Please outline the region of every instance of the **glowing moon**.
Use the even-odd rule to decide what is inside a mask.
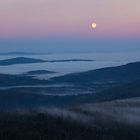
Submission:
[[[92,23],[92,27],[94,30],[97,26],[97,24],[96,23]]]

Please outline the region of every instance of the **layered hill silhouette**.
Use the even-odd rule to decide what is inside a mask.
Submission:
[[[128,63],[130,64],[115,67],[111,67],[94,70],[89,71],[85,72],[70,74],[62,76],[51,78],[48,82],[47,80],[43,80],[33,79],[33,78],[29,76],[19,75],[14,75],[0,74],[0,86],[18,85],[22,85],[26,84],[27,85],[41,84],[45,83],[43,84],[69,84],[86,86],[92,86],[99,85],[97,86],[104,85],[119,85],[124,84],[138,80],[140,80],[140,62],[136,62],[134,63]],[[49,71],[32,71],[28,73],[42,73],[47,72]],[[34,59],[33,60],[34,62]]]
[[[45,60],[30,58],[22,57],[19,57],[15,58],[3,60],[0,60],[0,65],[3,66],[8,65],[21,64],[35,63],[40,63],[47,62]]]
[[[87,85],[108,83],[116,84],[132,82],[132,81],[139,80],[140,78],[140,62],[137,62],[133,63],[128,63],[130,64],[114,67],[110,67],[94,70],[89,71],[85,72],[77,73],[66,75],[59,77],[52,78],[53,81],[63,83],[67,83],[79,85]]]
[[[46,62],[50,63],[54,63],[69,62],[91,62],[95,60],[85,59],[71,59],[57,60],[45,60],[32,58],[22,57],[17,57],[15,58],[8,59],[2,60],[0,60],[0,66],[4,66],[17,64],[21,64],[36,63],[42,63]]]
[[[136,97],[140,97],[140,62],[132,63],[125,65],[116,67],[106,68],[91,71],[73,74],[53,78],[50,80],[42,80],[36,79],[30,76],[18,75],[8,75],[0,74],[0,87],[13,86],[21,86],[20,88],[12,87],[4,90],[0,89],[0,107],[5,108],[2,106],[9,107],[27,107],[32,106],[30,107],[39,106],[56,106],[77,105],[77,104],[109,101],[113,100],[131,98]],[[35,87],[26,88],[24,85],[51,85],[53,87],[44,89]],[[74,86],[68,88],[64,87],[59,88],[59,92],[58,94],[58,90],[52,85],[59,84],[65,85],[66,84],[71,84]],[[62,93],[64,94],[69,92],[70,90],[76,94],[74,95],[72,94],[68,96],[51,96],[50,92],[58,95]],[[83,92],[87,92],[90,88],[90,94],[78,94],[79,90]],[[95,85],[97,88],[97,84],[100,90],[96,90]],[[95,93],[93,90],[95,87]],[[50,95],[47,95],[48,92]]]
[[[56,72],[45,70],[36,70],[34,71],[30,71],[26,73],[23,74],[28,75],[32,75],[45,74],[52,74],[56,73]]]
[[[121,99],[125,99],[137,97],[140,97],[140,81],[137,81],[124,85],[112,88],[109,89],[101,92],[99,92],[92,94],[77,95],[65,96],[54,96],[42,94],[42,92],[39,92],[39,89],[31,89],[29,90],[25,88],[24,89],[20,89],[16,88],[5,90],[0,90],[0,109],[22,108],[26,108],[47,107],[51,107],[49,106],[56,107],[60,107],[73,106],[88,103],[97,103],[101,102],[110,101]],[[50,92],[48,88],[48,93]],[[34,91],[37,90],[37,93]],[[66,91],[61,91],[64,92]]]

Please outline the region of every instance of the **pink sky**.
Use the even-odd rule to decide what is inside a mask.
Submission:
[[[100,37],[125,37],[140,38],[140,0],[80,0],[22,0],[0,0],[0,38],[10,38],[39,37],[66,36],[91,37],[89,38],[95,37],[99,38]],[[91,25],[92,22],[96,22],[97,26],[96,30],[92,30]]]

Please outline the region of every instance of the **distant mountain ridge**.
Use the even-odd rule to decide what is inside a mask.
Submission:
[[[8,65],[21,64],[35,63],[42,63],[47,61],[44,60],[31,58],[21,57],[15,57],[17,58],[13,58],[4,60],[0,60],[0,65],[3,66]]]
[[[77,73],[65,75],[64,76],[56,77],[52,78],[51,80],[55,82],[71,84],[82,85],[87,85],[100,84],[98,85],[105,83],[111,84],[126,83],[135,81],[140,79],[140,62],[133,62],[135,63],[131,63],[124,65],[114,67],[100,68],[102,69],[92,70],[90,71]]]
[[[56,72],[45,70],[37,70],[33,71],[30,71],[23,74],[27,75],[31,75],[42,74],[51,74],[56,73]]]
[[[33,55],[42,54],[44,53],[39,53],[27,52],[1,52],[0,55]]]
[[[51,63],[66,62],[91,62],[95,60],[85,59],[71,59],[57,60],[45,60],[32,58],[22,57],[17,57],[15,58],[6,59],[4,60],[0,60],[0,66],[4,66],[17,64],[21,64],[36,63],[42,63],[46,62]]]
[[[75,105],[85,103],[91,103],[109,101],[113,100],[131,98],[136,97],[140,97],[140,62],[135,62],[137,63],[130,63],[126,65],[116,67],[106,68],[91,71],[73,74],[63,76],[59,77],[53,78],[50,80],[41,80],[35,79],[29,76],[15,75],[8,75],[0,74],[0,87],[4,86],[33,85],[37,85],[41,84],[44,85],[48,85],[68,83],[75,84],[75,89],[71,91],[77,93],[79,89],[85,92],[89,90],[90,90],[90,94],[79,95],[61,96],[55,96],[47,95],[48,92],[53,94],[52,90],[56,94],[58,94],[57,90],[54,90],[54,87],[45,89],[33,88],[21,88],[14,88],[2,90],[0,90],[0,107],[8,107],[6,108],[13,107],[26,107],[33,106],[31,107],[40,106],[58,106]],[[68,93],[69,91],[70,90],[65,87],[60,90],[59,86],[59,91],[63,93]],[[93,90],[97,85],[99,89],[103,88],[103,90],[94,92]],[[114,82],[118,83],[114,86],[113,87],[113,82]],[[103,87],[108,86],[107,89]],[[112,85],[109,84],[112,82]],[[70,89],[72,88],[71,86]]]
[[[114,86],[116,86],[124,84],[138,80],[140,80],[140,62],[137,62],[133,63],[128,63],[130,64],[115,67],[111,67],[94,70],[89,71],[85,72],[70,74],[62,76],[56,77],[50,79],[49,82],[46,80],[42,82],[42,80],[40,80],[40,83],[61,84],[65,84],[76,85],[89,88],[92,87],[94,88],[97,87],[100,89],[105,87],[105,89],[107,85],[108,87],[116,85]],[[16,85],[16,83],[20,85],[26,85],[24,84],[30,85],[30,84],[33,85],[34,83],[34,82],[27,82],[30,81],[34,81],[35,79],[34,80],[26,76],[25,77],[22,75],[12,75],[0,74],[0,81],[1,81],[0,85],[2,86],[6,86]],[[18,60],[21,60],[28,61],[27,63],[29,63],[29,61],[35,63],[38,62],[44,62],[44,60],[22,58],[18,58]],[[12,60],[11,64],[12,63],[18,63],[17,59]],[[26,83],[25,81],[24,83],[25,79],[29,79]],[[8,63],[10,62],[6,62],[4,63]],[[14,81],[12,80],[13,78],[14,80]],[[23,84],[21,84],[22,82]],[[37,79],[36,80],[37,82]],[[36,81],[35,83],[36,84]]]

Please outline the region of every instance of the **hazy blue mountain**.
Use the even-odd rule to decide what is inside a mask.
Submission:
[[[112,85],[116,84],[132,82],[132,81],[139,80],[140,78],[140,62],[137,62],[133,63],[128,63],[130,64],[114,67],[103,68],[101,69],[93,70],[85,72],[71,74],[58,77],[52,78],[53,81],[61,83],[67,83],[79,85],[91,85],[114,84]]]
[[[131,82],[135,81],[140,79],[140,62],[136,62],[134,63],[130,63],[126,65],[114,67],[104,68],[90,71],[78,73],[70,74],[63,76],[56,77],[49,80],[50,81],[44,80],[40,80],[34,79],[31,77],[26,76],[22,75],[12,75],[0,74],[0,86],[13,85],[25,85],[23,84],[29,85],[33,85],[38,83],[43,84],[49,83],[50,84],[70,84],[76,86],[80,86],[88,88],[95,88],[96,91],[97,87],[99,89],[103,88],[104,89],[109,88],[113,86],[116,86]],[[32,71],[29,73],[42,73],[47,72],[49,71]],[[29,59],[31,61],[29,62],[43,61],[44,63],[44,60]],[[21,58],[23,60],[29,61],[28,60],[28,59]]]
[[[47,62],[45,60],[30,58],[22,57],[19,57],[15,58],[3,60],[0,60],[0,64],[1,66],[8,65],[21,64],[35,63],[40,63]]]
[[[51,87],[42,88],[38,87],[22,87],[18,88],[14,87],[10,89],[4,90],[0,90],[0,105],[3,109],[3,107],[20,107],[51,106],[64,106],[75,105],[85,103],[90,103],[107,101],[119,99],[123,99],[135,97],[140,97],[140,62],[132,63],[126,65],[115,67],[107,68],[91,71],[80,73],[72,74],[55,78],[50,81],[45,80],[41,80],[35,79],[29,76],[0,74],[0,86],[4,86],[33,85],[40,85],[49,84],[53,86]],[[66,83],[77,84],[70,87],[53,87],[54,84],[61,84]],[[47,93],[52,94],[64,94],[71,93],[71,95],[67,96],[57,96],[47,95]],[[81,92],[85,93],[90,90],[90,94],[86,94],[80,95]],[[112,82],[117,83],[116,85]],[[73,93],[78,93],[74,95]]]
[[[31,58],[21,57],[17,57],[15,58],[8,59],[2,60],[0,60],[0,66],[12,65],[17,64],[21,64],[36,63],[40,63],[47,62],[51,63],[60,62],[91,62],[95,60],[83,59],[71,59],[57,60],[46,60]]]
[[[37,70],[33,71],[30,71],[25,73],[25,75],[30,75],[43,74],[51,74],[56,73],[56,72],[45,70]]]
[[[51,63],[60,62],[91,62],[95,60],[85,59],[66,59],[62,60],[52,60],[46,61]]]
[[[43,54],[41,53],[36,53],[28,52],[24,52],[20,51],[22,52],[18,51],[20,52],[4,52],[0,53],[0,55],[32,55]]]

